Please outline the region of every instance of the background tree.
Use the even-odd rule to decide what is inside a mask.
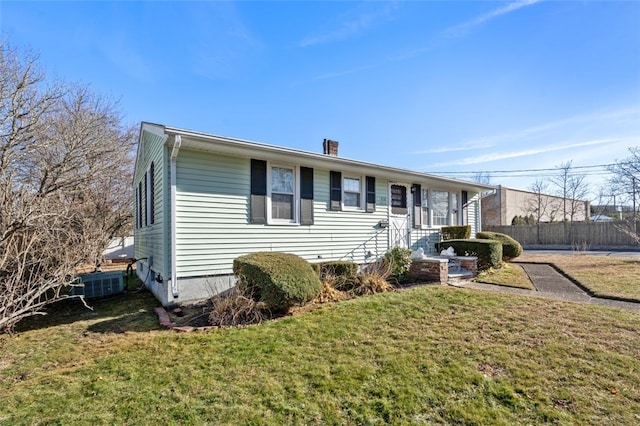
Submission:
[[[627,195],[632,204],[632,213],[631,217],[621,223],[617,224],[617,227],[635,239],[640,245],[640,230],[638,227],[639,214],[638,214],[640,198],[640,147],[629,147],[630,156],[623,160],[617,162],[608,168],[612,175],[609,181],[612,193]]]
[[[563,220],[573,222],[578,212],[585,209],[585,201],[589,193],[589,186],[586,180],[586,174],[576,172],[572,167],[572,161],[560,164],[558,173],[550,178],[550,182],[556,187],[556,192],[562,199],[562,206]],[[585,215],[589,213],[585,210]]]
[[[535,195],[527,200],[527,210],[533,215],[536,224],[543,222],[552,222],[556,219],[558,212],[561,208],[558,204],[556,197],[549,196],[549,183],[543,179],[537,179],[528,189]]]
[[[86,86],[57,83],[48,85],[35,54],[12,47],[5,41],[0,41],[0,212],[0,332],[10,331],[19,320],[41,312],[46,304],[70,296],[69,288],[78,267],[99,257],[111,238],[130,226],[131,201],[130,190],[135,134],[131,127],[124,127],[115,103],[91,93]]]
[[[562,199],[562,205],[561,209],[564,226],[564,236],[565,244],[570,243],[572,226],[566,226],[568,221],[570,225],[574,222],[577,212],[582,208],[585,212],[585,219],[589,213],[584,200],[589,192],[589,187],[584,173],[578,173],[573,170],[572,165],[572,161],[563,163],[558,167],[559,171],[556,175],[550,177],[550,182],[556,187],[557,193]]]
[[[549,185],[544,179],[537,179],[529,188],[534,195],[528,199],[527,206],[527,210],[533,215],[534,221],[537,227],[537,240],[539,244],[541,240],[540,235],[540,223],[544,221],[553,222],[555,219],[560,208],[555,197],[549,196]]]

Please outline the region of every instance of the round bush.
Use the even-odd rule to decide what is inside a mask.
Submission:
[[[270,252],[258,252],[239,257],[234,260],[233,270],[238,280],[237,285],[239,291],[246,296],[265,303],[266,308],[275,311],[286,310],[295,305],[301,305],[310,301],[319,295],[323,287],[318,275],[307,261],[293,254]]]
[[[516,258],[521,255],[523,250],[521,244],[517,241],[508,235],[501,233],[484,231],[476,234],[476,238],[481,239],[490,240],[494,240],[498,241],[502,244],[503,250],[503,260],[506,261]]]

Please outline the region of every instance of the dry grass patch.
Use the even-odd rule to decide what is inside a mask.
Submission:
[[[528,276],[521,266],[514,264],[503,263],[502,268],[498,269],[489,268],[491,269],[479,273],[475,280],[478,282],[511,287],[534,290],[535,288]]]
[[[210,325],[217,326],[235,326],[255,324],[260,324],[268,317],[265,313],[266,305],[264,302],[258,302],[241,294],[238,290],[233,290],[227,294],[214,296],[211,300],[212,307],[208,317]]]
[[[579,253],[563,255],[543,254],[529,254],[525,253],[517,260],[524,262],[544,262],[554,264],[564,272],[598,295],[628,298],[640,300],[640,259],[587,254]]]

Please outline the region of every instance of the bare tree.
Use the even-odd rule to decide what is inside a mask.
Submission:
[[[120,125],[121,118],[114,103],[92,94],[86,87],[59,84],[47,85],[44,72],[39,68],[37,56],[30,52],[22,52],[0,40],[0,210],[0,332],[11,331],[14,325],[23,318],[40,313],[45,305],[70,296],[69,285],[73,282],[76,269],[84,263],[94,261],[108,243],[110,237],[129,225],[131,209],[129,191],[134,133]]]
[[[560,164],[558,173],[550,178],[550,182],[556,187],[557,193],[562,199],[562,219],[564,224],[564,236],[565,244],[570,243],[572,226],[567,226],[567,222],[571,225],[575,220],[578,211],[582,209],[584,212],[584,219],[588,218],[589,213],[586,202],[584,201],[589,191],[589,189],[585,174],[575,172],[572,167],[572,161]]]
[[[629,147],[630,156],[624,160],[618,161],[608,169],[613,175],[609,182],[613,193],[626,195],[632,203],[632,209],[633,213],[631,217],[617,225],[618,228],[634,238],[637,243],[640,244],[640,229],[638,229],[640,193],[640,147]]]
[[[535,219],[535,223],[548,222],[553,222],[556,218],[561,206],[559,206],[555,197],[548,195],[549,189],[549,185],[544,179],[537,179],[529,188],[534,195],[534,196],[528,199],[527,210],[533,214]]]
[[[558,173],[550,178],[551,183],[555,185],[559,196],[562,197],[562,212],[564,221],[574,222],[577,214],[582,209],[585,213],[585,220],[588,215],[585,203],[585,199],[589,192],[589,188],[585,173],[576,173],[572,167],[572,161],[560,164]]]

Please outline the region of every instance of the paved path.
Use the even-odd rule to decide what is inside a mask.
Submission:
[[[548,264],[524,263],[519,263],[528,275],[537,290],[529,290],[467,281],[455,285],[459,287],[495,291],[506,293],[524,295],[565,301],[589,303],[618,308],[637,311],[640,312],[640,303],[602,298],[592,296],[585,291]]]

